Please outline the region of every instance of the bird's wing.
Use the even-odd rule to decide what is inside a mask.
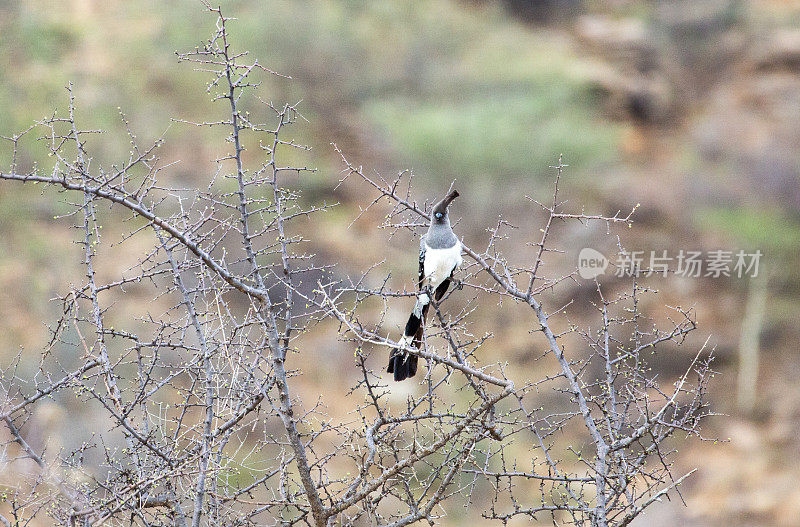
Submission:
[[[424,279],[424,263],[426,251],[426,244],[425,240],[427,235],[422,235],[420,242],[419,265],[419,274],[418,289],[422,290]]]

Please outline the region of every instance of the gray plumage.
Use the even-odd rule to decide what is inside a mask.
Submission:
[[[394,380],[399,381],[415,376],[417,367],[417,356],[405,351],[410,347],[419,349],[422,343],[424,318],[426,318],[432,295],[438,303],[448,290],[453,272],[461,263],[461,244],[451,227],[448,214],[448,207],[451,201],[459,195],[457,191],[453,190],[433,208],[430,225],[426,234],[422,236],[420,241],[418,297],[413,310],[409,317],[404,333],[398,348],[392,351],[387,371],[394,374]]]
[[[439,222],[432,220],[427,233],[421,237],[421,251],[424,251],[426,245],[432,249],[444,249],[452,247],[459,241],[452,229],[450,224],[449,217],[445,214],[443,218],[444,222]]]

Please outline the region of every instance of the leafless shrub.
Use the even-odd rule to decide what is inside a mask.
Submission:
[[[192,124],[228,128],[231,153],[218,161],[216,174],[204,190],[162,187],[158,146],[139,147],[131,131],[131,157],[110,169],[94,166],[85,137],[94,132],[79,127],[71,88],[68,115],[54,115],[11,139],[14,154],[8,170],[0,173],[5,184],[40,184],[62,191],[80,235],[86,280],[59,299],[63,310],[33,374],[26,365],[30,351],[2,366],[0,418],[7,428],[0,461],[4,499],[0,521],[6,525],[53,523],[68,525],[130,524],[155,525],[371,524],[406,525],[424,519],[432,524],[457,500],[502,524],[516,517],[550,518],[559,524],[626,525],[651,503],[676,490],[686,476],[672,476],[668,437],[699,434],[699,423],[709,414],[704,397],[711,370],[702,348],[674,388],[664,391],[648,371],[642,354],[664,342],[680,342],[695,326],[690,312],[678,309],[675,323],[664,331],[647,326],[638,309],[638,298],[647,291],[635,282],[629,294],[609,299],[597,285],[599,329],[556,332],[550,320],[562,310],[546,311],[539,298],[574,275],[546,280],[540,272],[552,226],[565,221],[629,224],[632,216],[571,214],[558,202],[558,183],[550,205],[539,205],[549,217],[536,241],[513,235],[502,220],[493,228],[483,249],[467,248],[460,280],[472,299],[460,313],[450,312],[434,303],[426,339],[445,347],[424,346],[417,354],[427,363],[420,387],[402,409],[388,403],[393,384],[371,365],[383,365],[399,331],[382,327],[387,307],[416,293],[391,289],[388,279],[373,280],[374,269],[350,279],[302,251],[305,240],[293,226],[298,218],[324,212],[329,205],[304,206],[284,178],[306,168],[283,165],[281,154],[302,147],[284,138],[284,130],[301,118],[294,106],[263,105],[271,120],[259,124],[241,109],[241,96],[256,88],[255,73],[273,73],[230,46],[225,16],[209,7],[219,17],[213,37],[194,51],[178,56],[212,75],[208,92],[230,109],[224,121]],[[539,379],[510,378],[505,363],[484,364],[475,356],[489,337],[473,337],[466,324],[479,304],[494,299],[506,299],[505,311],[532,313],[531,348],[545,344],[543,358],[554,363],[553,375]],[[334,325],[353,351],[359,378],[352,388],[354,407],[331,414],[320,397],[298,391],[297,354],[308,354],[302,336]],[[36,451],[25,438],[37,406],[56,394],[99,410],[105,419],[96,428],[74,424],[80,446],[59,451]],[[383,228],[413,230],[429,220],[427,209],[412,199],[412,178],[405,173],[390,181],[368,175],[342,157],[346,168],[341,183],[359,185],[375,197],[363,207],[390,206]],[[129,213],[131,227],[118,243],[144,239],[152,246],[137,265],[111,283],[100,282],[95,270],[104,241],[98,210],[109,207]],[[38,133],[55,160],[51,170],[18,171],[16,160],[22,136]],[[128,289],[143,288],[155,296],[147,313],[124,328],[108,321]],[[538,255],[532,265],[517,268],[502,255],[499,243],[533,243]],[[243,135],[258,138],[264,160],[254,171],[244,166]],[[552,387],[559,394],[561,406],[552,412],[537,404],[537,395]],[[564,444],[568,428],[574,428],[580,440]],[[351,361],[350,355],[325,360]]]

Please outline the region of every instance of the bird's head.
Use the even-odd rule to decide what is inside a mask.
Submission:
[[[432,214],[432,222],[443,224],[448,222],[448,205],[460,194],[455,190],[453,190],[434,206]]]

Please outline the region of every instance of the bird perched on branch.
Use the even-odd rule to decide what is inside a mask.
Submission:
[[[398,347],[391,352],[387,373],[393,373],[395,382],[415,376],[417,369],[418,357],[408,352],[408,348],[420,349],[426,316],[430,306],[432,292],[437,302],[442,298],[449,288],[454,271],[462,262],[462,245],[452,230],[448,214],[448,206],[460,194],[454,189],[433,208],[429,229],[420,241],[418,296],[413,310],[410,315]]]

